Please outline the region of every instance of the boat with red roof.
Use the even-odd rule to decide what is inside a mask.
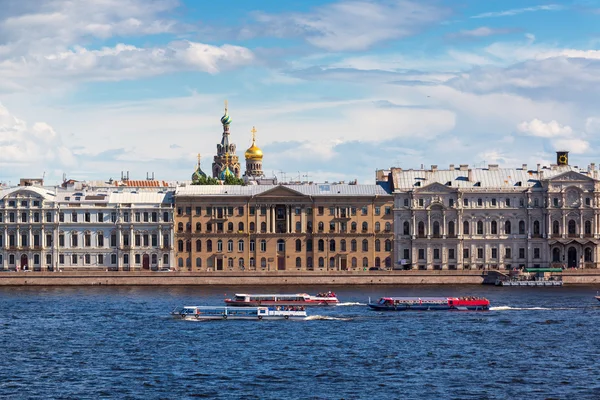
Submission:
[[[312,296],[306,293],[290,294],[235,294],[234,298],[225,299],[225,303],[229,306],[315,306],[336,305],[339,301],[334,293],[330,291]]]
[[[382,297],[375,303],[369,302],[368,306],[373,309],[383,311],[400,311],[415,310],[419,311],[440,310],[465,310],[476,311],[489,310],[490,302],[485,298],[469,296],[463,297]]]

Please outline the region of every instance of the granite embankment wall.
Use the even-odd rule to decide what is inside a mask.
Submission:
[[[226,271],[204,272],[134,272],[79,271],[47,272],[24,272],[4,272],[0,274],[0,286],[20,286],[97,285],[252,285],[361,285],[384,284],[396,285],[431,284],[481,284],[484,278],[481,271],[313,271],[309,272],[281,271],[230,272]]]
[[[446,284],[452,285],[492,283],[495,279],[493,272],[489,277],[486,272],[478,271],[312,271],[308,272],[284,271],[274,271],[230,272],[226,271],[204,272],[138,272],[74,271],[52,272],[0,272],[0,286],[69,286],[104,285],[225,285],[344,285],[362,285],[387,284],[391,285]],[[600,270],[567,270],[563,272],[564,284],[600,284]]]

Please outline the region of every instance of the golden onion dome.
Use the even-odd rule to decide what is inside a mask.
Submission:
[[[252,143],[251,147],[246,150],[245,155],[245,159],[248,160],[262,160],[263,156],[263,152],[260,148],[256,146],[255,142],[256,138],[256,130],[254,126],[251,131],[253,135],[252,136]]]

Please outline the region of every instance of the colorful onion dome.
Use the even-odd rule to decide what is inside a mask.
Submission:
[[[223,180],[228,176],[234,176],[233,172],[228,168],[230,167],[226,167],[220,174],[220,179]]]
[[[230,125],[232,121],[230,116],[229,116],[227,112],[225,112],[221,119],[221,123],[224,125]]]
[[[206,177],[206,175],[201,169],[199,165],[198,166],[197,168],[192,175],[192,181],[198,180],[202,177]]]

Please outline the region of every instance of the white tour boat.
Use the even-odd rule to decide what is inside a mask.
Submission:
[[[199,321],[210,320],[278,320],[283,319],[302,320],[307,317],[306,311],[300,307],[279,307],[275,308],[263,307],[238,307],[216,306],[186,306],[172,310],[171,315],[175,317],[186,320],[195,320]]]
[[[234,298],[229,299],[225,299],[225,303],[229,306],[317,306],[334,305],[339,302],[334,292],[329,291],[312,296],[306,293],[290,294],[235,294]]]

